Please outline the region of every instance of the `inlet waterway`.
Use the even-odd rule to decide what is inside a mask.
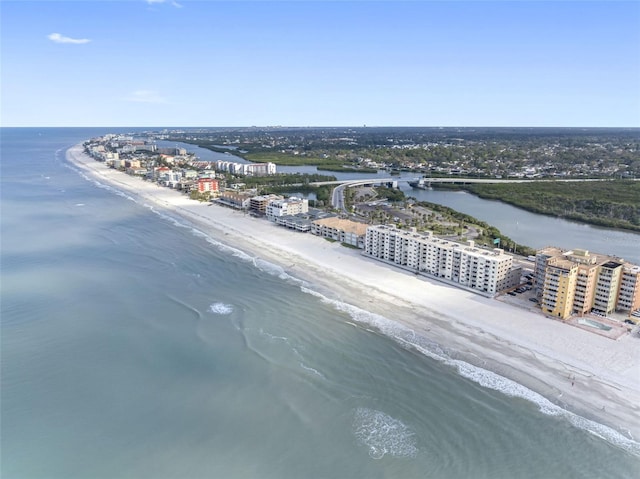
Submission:
[[[502,233],[518,243],[537,249],[547,246],[555,246],[565,249],[579,248],[595,252],[617,256],[633,263],[640,264],[640,234],[629,231],[600,227],[554,217],[533,213],[496,200],[487,200],[463,191],[458,191],[431,189],[426,190],[413,188],[406,183],[419,175],[409,172],[403,172],[398,176],[392,177],[398,180],[400,189],[408,196],[414,197],[420,201],[426,201],[449,207],[457,211],[467,214],[498,228]],[[293,173],[323,174],[334,176],[339,180],[375,178],[387,178],[391,177],[388,171],[381,170],[376,173],[347,173],[318,170],[315,166],[278,166],[278,172]],[[184,143],[177,143],[203,159],[213,161],[220,159],[247,163],[245,159],[232,155],[216,152]]]

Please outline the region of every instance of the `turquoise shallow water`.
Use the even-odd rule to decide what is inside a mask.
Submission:
[[[39,130],[2,129],[2,324],[1,349],[2,477],[92,478],[105,477],[217,477],[298,478],[302,477],[559,478],[635,477],[640,466],[636,445],[604,430],[586,431],[584,421],[563,414],[523,388],[465,364],[452,361],[427,340],[405,343],[412,335],[391,318],[380,318],[323,296],[275,266],[206,237],[176,219],[156,213],[108,187],[86,179],[64,162],[64,150],[85,138],[108,130],[59,129]]]

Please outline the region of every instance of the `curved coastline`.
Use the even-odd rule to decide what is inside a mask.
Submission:
[[[80,144],[67,150],[66,156],[70,163],[93,179],[110,185],[136,198],[142,204],[148,204],[184,219],[215,240],[278,265],[291,276],[302,279],[321,291],[324,299],[340,305],[355,319],[366,323],[423,354],[433,356],[433,349],[424,345],[436,345],[445,350],[445,360],[462,375],[481,384],[534,402],[543,412],[556,415],[565,410],[597,423],[580,426],[599,434],[596,426],[603,424],[618,432],[633,452],[640,455],[640,380],[640,338],[626,335],[616,341],[546,318],[538,313],[522,309],[422,278],[417,278],[393,267],[362,257],[358,252],[311,235],[292,232],[261,219],[256,219],[233,210],[192,201],[181,193],[140,180],[111,169],[85,155]],[[526,397],[526,391],[512,394],[504,388],[521,386],[538,394],[539,398]],[[464,367],[467,363],[476,367],[473,373]],[[487,371],[482,378],[470,377]],[[567,415],[571,423],[580,422]]]

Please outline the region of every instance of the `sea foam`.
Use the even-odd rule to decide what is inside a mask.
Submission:
[[[233,306],[231,305],[220,302],[212,303],[209,307],[209,311],[213,313],[213,314],[222,315],[228,315],[232,313],[233,311]]]
[[[380,411],[366,408],[357,408],[354,414],[353,431],[358,441],[369,449],[369,455],[375,459],[380,459],[386,454],[395,457],[416,457],[418,449],[414,432],[399,420],[392,417]]]
[[[524,399],[536,405],[541,413],[551,416],[556,416],[564,418],[577,428],[582,429],[599,437],[611,444],[621,448],[635,455],[640,456],[640,444],[609,427],[570,412],[553,403],[538,393],[514,381],[493,372],[458,359],[454,359],[436,343],[423,336],[417,335],[415,331],[397,322],[346,303],[328,298],[317,291],[304,287],[301,291],[319,298],[323,302],[330,304],[339,311],[347,313],[356,323],[373,327],[377,331],[389,337],[405,348],[417,351],[430,358],[454,368],[462,376],[484,387],[498,391],[508,396]]]

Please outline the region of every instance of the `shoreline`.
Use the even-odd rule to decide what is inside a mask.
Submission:
[[[365,322],[409,348],[433,357],[421,344],[436,345],[446,351],[444,361],[457,369],[461,375],[505,394],[531,400],[545,413],[563,415],[559,408],[571,412],[564,414],[574,426],[586,419],[605,425],[619,433],[620,437],[606,439],[613,443],[626,441],[628,448],[640,454],[640,347],[640,338],[628,334],[617,340],[612,340],[523,309],[431,280],[362,256],[359,250],[350,249],[316,236],[291,231],[262,219],[254,218],[234,210],[191,200],[182,193],[150,183],[109,168],[84,154],[81,145],[75,145],[66,151],[67,160],[87,175],[123,190],[139,199],[141,204],[147,203],[183,218],[217,241],[280,266],[286,273],[311,285],[340,309],[348,305],[373,313]],[[602,435],[596,423],[580,426]],[[466,371],[465,363],[475,366],[474,371]]]

